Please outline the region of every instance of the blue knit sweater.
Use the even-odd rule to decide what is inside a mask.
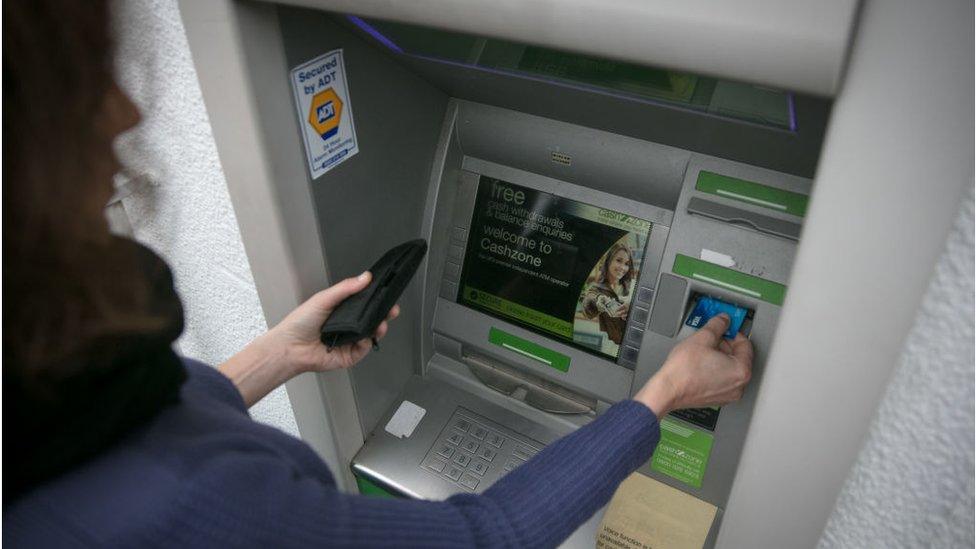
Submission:
[[[250,419],[240,395],[229,380],[207,365],[186,361],[189,378],[182,389],[182,400],[99,457],[31,491],[3,511],[3,542],[10,547],[300,547],[390,546],[407,547],[553,547],[562,541],[610,499],[618,483],[649,458],[660,436],[656,417],[643,405],[630,400],[618,403],[591,424],[554,443],[480,495],[464,494],[439,502],[364,497],[341,493],[325,463],[304,442]]]

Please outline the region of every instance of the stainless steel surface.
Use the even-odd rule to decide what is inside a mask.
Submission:
[[[426,499],[442,499],[461,492],[482,492],[512,468],[526,461],[547,444],[565,433],[565,429],[548,428],[508,409],[437,379],[414,376],[408,382],[405,390],[368,438],[366,444],[353,460],[353,471],[409,496]],[[383,428],[401,400],[407,400],[425,409],[426,413],[411,436],[401,439],[387,433]],[[465,474],[478,480],[476,487],[470,487],[460,483]],[[456,427],[459,419],[469,423],[467,430]],[[480,476],[475,469],[478,464],[488,464]],[[486,449],[495,453],[489,461],[483,453]]]
[[[524,463],[541,450],[545,446],[464,407],[458,406],[427,453],[420,465],[424,470],[438,475],[441,480],[454,481],[461,489],[472,492],[484,490],[513,469]]]
[[[594,412],[596,408],[596,400],[570,391],[558,384],[537,377],[488,358],[467,355],[462,358],[473,374],[487,386],[501,393],[511,396],[519,389],[523,389],[521,400],[546,412],[562,414],[580,414]]]

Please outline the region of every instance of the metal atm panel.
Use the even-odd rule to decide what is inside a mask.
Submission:
[[[739,272],[775,287],[787,286],[796,240],[753,221],[764,217],[801,226],[803,217],[754,201],[746,190],[745,199],[698,186],[699,174],[706,172],[766,188],[803,197],[809,192],[810,180],[685,151],[664,149],[663,155],[679,161],[682,183],[671,208],[641,203],[590,188],[467,155],[464,133],[455,127],[470,122],[466,132],[477,133],[475,121],[510,118],[515,126],[531,121],[550,143],[558,143],[560,131],[595,141],[601,132],[474,103],[454,100],[444,126],[441,158],[453,157],[455,164],[447,178],[432,178],[428,216],[432,251],[424,291],[433,303],[425,317],[433,334],[433,354],[395,403],[406,400],[428,407],[427,424],[407,441],[384,434],[382,426],[396,408],[390,408],[353,462],[354,471],[395,491],[415,497],[434,498],[465,491],[481,491],[499,478],[496,467],[479,477],[450,458],[438,459],[438,450],[452,450],[445,438],[453,432],[445,427],[466,409],[490,424],[508,428],[506,438],[524,437],[526,445],[544,445],[590,421],[610,405],[633,394],[660,366],[673,345],[692,331],[684,325],[690,297],[702,292],[752,309],[750,335],[757,349],[754,379],[743,400],[723,408],[709,429],[687,417],[668,417],[673,431],[688,431],[709,437],[711,448],[699,487],[670,475],[649,461],[640,472],[718,506],[720,518],[728,498],[756,394],[760,390],[764,359],[775,332],[781,302],[754,295],[752,289],[674,268],[680,255],[701,262],[702,249],[727,254],[744,270]],[[458,302],[459,264],[469,244],[474,196],[481,177],[493,177],[653,219],[659,229],[639,284],[647,289],[647,317],[627,328],[639,353],[632,370],[607,363],[602,376],[588,377],[586,372],[558,372],[534,360],[484,344],[490,329],[498,327],[569,356],[574,361],[594,360],[592,356],[495,317],[473,311]],[[521,399],[487,388],[469,366],[471,356],[497,361],[592,398],[595,404],[586,414],[561,415],[542,412]],[[732,219],[720,220],[691,208],[697,198],[737,213]],[[603,182],[619,192],[626,184]],[[513,160],[514,165],[527,165],[536,160]]]

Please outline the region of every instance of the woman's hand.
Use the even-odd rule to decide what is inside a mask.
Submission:
[[[633,398],[647,405],[659,418],[676,409],[721,405],[740,399],[750,378],[753,358],[753,349],[750,341],[740,333],[731,343],[722,337],[729,324],[729,317],[723,314],[713,318],[697,332],[674,347],[662,367]]]
[[[368,339],[329,350],[319,340],[321,327],[329,316],[342,301],[367,287],[371,279],[371,273],[365,272],[359,276],[346,279],[314,295],[289,314],[277,325],[219,367],[224,374],[233,381],[244,398],[246,405],[251,406],[275,388],[296,375],[312,371],[320,372],[351,367],[368,354],[373,343]],[[376,340],[382,339],[388,331],[388,323],[399,315],[399,306],[395,305],[373,335]]]
[[[366,288],[371,280],[371,275],[368,271],[354,278],[348,278],[314,295],[287,316],[267,334],[271,338],[288,353],[287,361],[301,373],[305,371],[326,371],[351,367],[367,355],[373,343],[368,339],[328,350],[320,341],[320,330],[326,320],[341,302]],[[399,306],[395,305],[386,318],[378,327],[374,336],[377,341],[387,335],[388,323],[399,315]]]

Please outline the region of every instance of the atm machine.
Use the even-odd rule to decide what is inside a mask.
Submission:
[[[782,378],[790,365],[770,360],[804,230],[836,87],[853,25],[855,2],[832,8],[838,46],[823,55],[830,63],[827,92],[791,74],[797,89],[712,76],[707,65],[697,72],[653,66],[589,36],[566,48],[544,34],[521,41],[488,16],[482,33],[477,22],[422,22],[402,6],[379,9],[322,1],[299,6],[258,2],[183,2],[181,7],[259,293],[271,323],[312,291],[360,271],[392,245],[417,237],[428,240],[429,254],[400,302],[403,311],[379,349],[352,370],[295,379],[288,388],[303,437],[323,455],[348,489],[383,496],[440,499],[462,492],[481,492],[550,443],[595,419],[614,403],[631,397],[659,369],[673,345],[694,331],[691,314],[698,298],[714,297],[748,310],[743,329],[756,348],[753,379],[742,400],[724,407],[677,411],[661,421],[661,444],[639,472],[718,508],[705,546],[720,541],[734,487],[759,482],[743,469],[744,451],[769,374]],[[312,58],[339,49],[342,53],[359,151],[323,176],[310,177],[288,73]],[[424,413],[404,432],[392,426],[404,402]],[[610,272],[627,288],[622,296],[601,291]],[[570,541],[593,544],[595,518]],[[626,265],[616,272],[610,264],[618,255]]]

